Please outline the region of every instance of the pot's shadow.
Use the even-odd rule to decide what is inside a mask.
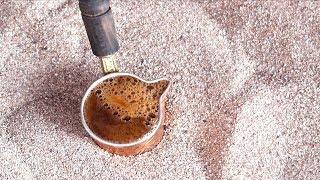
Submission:
[[[7,118],[8,124],[7,130],[12,136],[23,133],[20,131],[26,127],[22,126],[29,126],[33,124],[36,128],[38,123],[45,123],[49,130],[64,131],[68,134],[73,134],[79,137],[87,136],[87,135],[81,123],[80,108],[82,96],[91,83],[95,80],[99,78],[100,74],[95,74],[89,71],[79,63],[78,65],[72,65],[55,71],[43,72],[39,78],[34,77],[33,81],[36,86],[30,88],[29,92],[32,99],[22,104],[13,111]],[[31,134],[26,132],[26,136]],[[21,116],[27,116],[22,118]]]
[[[21,79],[21,87],[16,87],[23,89],[21,93],[24,97],[22,103],[18,106],[14,108],[13,112],[6,116],[6,124],[8,124],[6,128],[7,134],[22,143],[26,140],[32,137],[32,132],[37,133],[40,131],[54,132],[61,131],[78,136],[82,136],[86,135],[84,128],[82,127],[80,115],[80,107],[82,96],[89,85],[95,80],[102,76],[94,63],[87,64],[89,51],[88,46],[82,42],[87,42],[84,31],[79,32],[79,38],[73,38],[77,40],[69,44],[68,37],[69,39],[68,28],[65,33],[61,33],[61,29],[57,28],[47,29],[50,24],[54,25],[63,18],[69,18],[69,16],[63,14],[57,18],[52,12],[58,12],[66,8],[72,10],[78,5],[67,0],[55,9],[50,9],[42,22],[48,26],[39,26],[39,21],[35,20],[26,25],[22,32],[27,36],[30,41],[21,41],[22,46],[29,47],[31,41],[31,48],[25,48],[26,54],[34,56],[34,59],[24,62],[26,66],[33,70],[34,74],[26,72]],[[82,27],[79,21],[74,21],[71,19],[67,23],[72,23],[71,27],[78,28]],[[10,7],[17,11],[28,6],[24,7],[20,7],[13,3],[9,3]],[[14,18],[17,14],[10,11],[7,15]],[[23,15],[18,17],[24,20],[27,18]],[[75,13],[70,16],[77,16]],[[65,38],[65,42],[60,40]],[[71,53],[65,53],[66,50]],[[51,40],[51,45],[48,40]]]

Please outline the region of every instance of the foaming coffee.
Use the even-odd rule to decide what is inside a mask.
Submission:
[[[149,132],[153,128],[156,126],[159,120],[159,101],[160,97],[167,87],[169,82],[164,80],[153,83],[146,83],[130,76],[122,76],[118,77],[110,78],[102,82],[93,89],[85,102],[85,114],[89,128],[97,135],[103,139],[116,143],[128,143],[133,142],[141,138]]]

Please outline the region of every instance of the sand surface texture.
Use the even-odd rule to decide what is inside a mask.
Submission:
[[[130,72],[148,80],[165,77],[172,81],[172,86],[168,96],[166,129],[163,141],[153,151],[134,157],[124,157],[108,154],[95,145],[82,126],[80,119],[80,101],[87,87],[95,80],[102,76],[99,60],[92,55],[80,14],[77,1],[69,0],[21,0],[13,1],[1,0],[0,13],[0,179],[156,179],[241,179],[320,179],[320,5],[318,1],[288,2],[284,1],[246,2],[179,0],[159,0],[111,1],[121,48],[117,56],[122,72]]]

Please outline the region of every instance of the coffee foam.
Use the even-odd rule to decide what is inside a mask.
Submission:
[[[85,112],[89,127],[99,136],[107,140],[122,143],[128,143],[141,138],[153,128],[155,127],[159,120],[159,101],[160,97],[168,85],[168,81],[161,81],[151,84],[143,82],[130,76],[122,76],[108,79],[102,82],[92,90],[85,103]]]

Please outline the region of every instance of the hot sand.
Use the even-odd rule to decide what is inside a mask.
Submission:
[[[167,105],[167,122],[164,139],[154,150],[135,157],[124,157],[108,154],[95,145],[83,128],[80,119],[80,101],[87,87],[95,80],[102,76],[99,60],[92,55],[76,1],[59,0],[55,1],[1,1],[0,10],[0,128],[1,132],[0,145],[0,179],[181,179],[185,178],[200,179],[320,179],[320,5],[318,1],[299,2],[301,3],[269,1],[262,3],[253,1],[232,3],[228,1],[155,1],[125,1],[115,0],[111,2],[121,47],[118,57],[121,69],[149,80],[167,76],[172,82]]]

